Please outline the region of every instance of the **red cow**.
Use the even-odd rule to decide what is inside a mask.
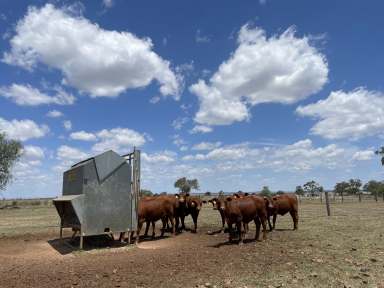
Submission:
[[[266,202],[267,206],[268,214],[268,219],[269,227],[271,231],[275,228],[276,219],[278,214],[280,215],[284,215],[289,212],[292,218],[294,226],[294,230],[298,230],[298,222],[299,218],[298,213],[298,200],[296,195],[291,193],[287,193],[285,194],[277,195],[270,198],[264,198]],[[273,226],[271,225],[269,217],[273,215]]]

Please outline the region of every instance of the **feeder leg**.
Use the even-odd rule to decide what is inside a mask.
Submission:
[[[81,232],[80,235],[80,250],[83,250],[83,236]]]
[[[128,241],[127,239],[128,246],[130,244],[131,240],[131,234],[129,230],[127,231]]]
[[[63,241],[62,236],[63,232],[62,234],[63,230],[62,226],[60,226],[60,242],[62,242]]]

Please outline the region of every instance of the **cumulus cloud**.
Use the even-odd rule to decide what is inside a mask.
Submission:
[[[183,127],[186,122],[188,122],[188,117],[180,117],[172,121],[172,126],[175,130],[179,130]]]
[[[192,150],[211,150],[216,148],[220,146],[221,146],[222,143],[220,142],[202,142],[197,144],[192,147]]]
[[[206,36],[208,35],[203,35],[200,29],[199,29],[196,31],[195,38],[196,43],[209,43],[211,41],[210,37]]]
[[[162,152],[149,154],[144,152],[141,155],[143,161],[150,163],[168,163],[173,162],[175,161],[176,153],[169,151],[166,151]]]
[[[69,120],[64,120],[63,122],[63,126],[66,131],[68,131],[72,130],[72,122]]]
[[[38,125],[33,121],[28,119],[22,120],[18,120],[14,119],[10,121],[0,118],[0,132],[4,132],[9,138],[24,141],[35,138],[40,138],[46,135],[49,131],[48,125]]]
[[[97,139],[96,135],[92,133],[90,133],[83,131],[77,131],[79,132],[74,132],[70,134],[70,138],[75,140],[88,141],[96,141]]]
[[[25,106],[35,106],[45,104],[70,105],[75,102],[75,98],[73,95],[66,92],[61,88],[55,88],[56,95],[50,96],[29,85],[15,84],[15,83],[7,87],[8,86],[4,86],[0,87],[0,96],[2,96],[9,99],[18,105]]]
[[[60,111],[56,110],[53,110],[49,111],[46,115],[47,117],[54,118],[58,118],[63,116],[63,113]]]
[[[65,145],[61,145],[57,150],[57,158],[60,160],[82,160],[88,157],[88,154],[76,148]]]
[[[190,134],[204,133],[208,133],[213,131],[212,127],[207,126],[203,125],[197,125],[193,127],[194,128],[190,130]]]
[[[109,8],[113,7],[114,3],[114,1],[112,0],[103,0],[102,2],[104,7]]]
[[[354,160],[363,161],[370,160],[372,159],[374,155],[374,151],[372,150],[361,150],[363,151],[358,151],[354,153],[352,157]]]
[[[139,38],[133,34],[128,32],[109,31],[104,29],[80,15],[75,16],[70,9],[59,9],[50,3],[40,8],[30,7],[25,17],[16,24],[16,32],[10,41],[11,50],[3,54],[3,61],[9,64],[16,65],[32,70],[39,62],[62,72],[64,78],[63,82],[89,94],[93,97],[103,96],[108,97],[115,97],[128,89],[145,87],[155,80],[160,84],[160,92],[163,96],[172,95],[178,100],[180,94],[179,87],[180,77],[171,70],[169,61],[163,59],[153,51],[152,41],[148,38]]]
[[[244,25],[240,30],[237,41],[238,47],[228,60],[222,63],[219,68],[207,82],[201,79],[190,87],[190,91],[198,97],[200,104],[199,110],[195,116],[195,121],[200,124],[209,125],[228,125],[234,122],[250,119],[249,107],[262,103],[277,103],[290,104],[303,99],[319,91],[327,81],[328,67],[325,57],[312,45],[307,37],[296,37],[294,28],[290,28],[281,34],[267,38],[265,31],[260,28],[252,28],[248,25]]]
[[[300,116],[309,116],[319,120],[311,129],[311,133],[330,139],[334,139],[349,138],[355,140],[367,136],[382,135],[384,128],[384,94],[379,92],[366,90],[365,88],[358,88],[349,92],[345,92],[341,90],[331,92],[329,96],[325,99],[319,100],[318,102],[304,106],[299,106],[296,111]]]
[[[93,151],[98,152],[103,152],[111,149],[117,152],[123,153],[128,152],[132,149],[133,145],[137,147],[144,145],[146,141],[146,137],[145,135],[131,129],[125,128],[114,128],[110,130],[104,129],[96,133],[96,135],[99,140],[99,142],[95,144],[92,148]]]

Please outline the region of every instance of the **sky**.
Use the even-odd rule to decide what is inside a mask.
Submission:
[[[283,0],[223,1],[134,1],[112,0],[88,1],[15,1],[1,0],[0,8],[0,130],[10,138],[20,140],[24,146],[21,159],[13,168],[13,181],[2,194],[7,198],[53,197],[61,195],[63,172],[76,162],[111,149],[122,154],[132,151],[134,146],[142,151],[142,187],[155,192],[175,192],[174,183],[179,177],[198,178],[201,191],[259,191],[264,185],[273,190],[294,191],[296,186],[314,179],[329,190],[338,182],[356,177],[364,181],[383,178],[383,169],[374,151],[383,144],[384,118],[384,34],[383,1],[289,1]]]

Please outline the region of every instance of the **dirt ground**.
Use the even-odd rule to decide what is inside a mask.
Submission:
[[[206,205],[199,216],[199,229],[197,234],[184,232],[174,237],[169,237],[143,240],[139,245],[120,246],[118,242],[94,241],[86,242],[85,251],[78,251],[74,248],[59,243],[57,225],[58,219],[54,208],[31,208],[0,210],[0,287],[384,287],[384,203],[361,203],[335,204],[332,207],[332,217],[325,217],[325,207],[319,203],[301,203],[300,209],[299,231],[292,231],[292,223],[289,215],[278,218],[277,230],[268,234],[268,240],[264,242],[254,242],[254,225],[250,224],[247,243],[241,246],[227,242],[227,234],[211,233],[220,227],[219,213]]]

